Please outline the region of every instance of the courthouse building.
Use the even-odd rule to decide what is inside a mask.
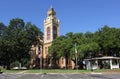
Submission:
[[[48,57],[48,52],[49,54],[48,50],[51,45],[52,45],[52,41],[57,37],[60,36],[60,23],[59,19],[56,18],[56,13],[53,7],[49,7],[51,8],[48,10],[46,19],[44,21],[44,32],[43,41],[42,50],[40,51],[39,45],[35,46],[34,45],[31,49],[33,53],[32,52],[31,59],[31,67],[34,66],[35,67],[36,65],[37,67],[40,61],[37,60],[39,58],[35,58],[38,57],[39,53],[39,51],[42,52],[42,65],[44,68],[48,68],[49,65],[51,67],[55,64],[52,63],[52,59],[50,62],[50,59]],[[59,68],[64,68],[66,66],[66,62],[64,57],[62,57],[56,61],[56,65],[57,64]],[[74,64],[71,60],[70,62],[70,65],[72,65],[71,68],[73,66],[74,68]],[[38,63],[35,62],[37,61]]]

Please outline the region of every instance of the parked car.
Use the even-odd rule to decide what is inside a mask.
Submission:
[[[14,67],[11,69],[15,69],[16,70],[20,68],[18,67]]]
[[[21,67],[22,70],[26,70],[28,68],[26,67]]]
[[[28,68],[26,67],[14,67],[11,69],[20,70],[26,70]]]

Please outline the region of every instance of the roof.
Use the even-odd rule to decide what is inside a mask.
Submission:
[[[103,56],[105,57],[96,57],[91,59],[94,60],[98,60],[111,59],[120,59],[120,57],[107,56]],[[83,59],[86,60],[92,60],[90,59]]]
[[[51,6],[49,10],[48,11],[48,15],[56,15],[56,13],[53,7]]]

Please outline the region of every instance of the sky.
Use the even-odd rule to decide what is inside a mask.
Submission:
[[[105,25],[107,25],[111,27],[120,28],[120,0],[0,0],[0,22],[2,22],[6,25],[8,25],[10,20],[14,18],[20,18],[24,20],[26,22],[30,22],[38,27],[43,31],[44,25],[43,23],[45,18],[47,17],[47,12],[50,8],[52,6],[55,10],[57,14],[56,13],[56,17],[60,20],[60,34],[63,35],[64,35],[69,32],[74,32],[72,33],[80,32],[84,33],[89,31],[90,32],[94,32],[101,28]]]

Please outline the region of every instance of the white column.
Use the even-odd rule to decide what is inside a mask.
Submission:
[[[110,69],[112,69],[112,59],[110,59]]]
[[[98,59],[97,61],[96,59],[97,69],[99,69],[98,63]]]
[[[117,58],[117,65],[119,69],[119,60]]]

